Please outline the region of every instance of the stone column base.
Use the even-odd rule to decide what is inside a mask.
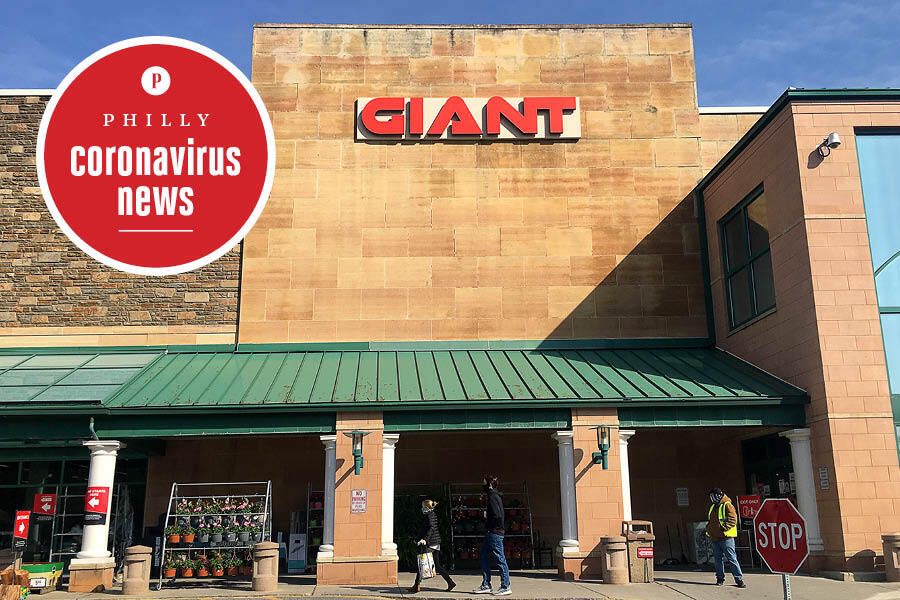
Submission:
[[[68,591],[83,593],[100,592],[112,589],[115,564],[113,558],[103,559],[76,559],[71,560],[69,567],[69,578]]]
[[[602,557],[599,553],[581,552],[575,553],[557,553],[556,559],[559,577],[564,580],[570,581],[575,580],[602,580]]]
[[[397,585],[398,557],[378,556],[376,557],[334,557],[328,560],[317,562],[316,581],[317,585]]]

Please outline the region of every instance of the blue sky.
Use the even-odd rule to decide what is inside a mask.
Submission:
[[[141,35],[169,35],[191,39],[215,49],[248,73],[252,24],[256,22],[375,23],[605,23],[692,22],[694,29],[700,105],[768,105],[787,87],[900,87],[900,1],[888,0],[861,2],[814,0],[794,2],[760,0],[753,2],[654,1],[554,0],[458,0],[451,2],[392,0],[349,0],[313,1],[293,0],[217,1],[25,0],[3,3],[0,24],[0,88],[55,87],[68,70],[93,51],[118,40]]]

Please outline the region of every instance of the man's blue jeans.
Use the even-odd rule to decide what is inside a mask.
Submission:
[[[495,563],[500,570],[501,582],[501,587],[506,588],[510,587],[509,570],[504,552],[504,536],[496,533],[488,532],[485,535],[480,555],[480,562],[483,575],[483,585],[491,587],[491,573],[492,567]]]
[[[736,582],[743,580],[743,574],[736,555],[735,542],[735,538],[726,538],[725,540],[719,541],[711,541],[712,545],[715,569],[717,581],[725,581],[724,562],[727,560],[730,564],[731,572]]]

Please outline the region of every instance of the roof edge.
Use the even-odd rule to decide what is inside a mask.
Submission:
[[[27,96],[51,96],[57,91],[53,88],[0,88],[0,97]]]
[[[522,23],[500,24],[470,24],[466,23],[456,24],[362,24],[340,23],[292,23],[262,22],[253,24],[253,29],[260,28],[318,28],[341,29],[490,29],[494,30],[515,29],[571,29],[620,28],[624,29],[645,28],[651,29],[662,28],[692,28],[692,24],[688,22],[670,23],[637,23],[615,24],[532,24]]]
[[[699,114],[703,115],[706,114],[763,114],[768,110],[768,106],[712,106],[708,107],[699,107]]]
[[[766,127],[781,111],[784,107],[792,103],[825,102],[861,102],[900,101],[900,88],[854,88],[832,89],[827,88],[811,89],[790,88],[784,91],[760,118],[735,144],[697,184],[692,193],[700,193],[728,167],[733,161]]]

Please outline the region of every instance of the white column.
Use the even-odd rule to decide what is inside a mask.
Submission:
[[[382,482],[382,515],[381,544],[382,556],[397,556],[397,545],[393,542],[394,524],[395,466],[395,447],[399,440],[399,434],[383,434],[382,463],[383,467]]]
[[[334,531],[335,497],[336,459],[336,435],[323,435],[319,437],[325,448],[324,506],[323,539],[318,551],[318,558],[332,558],[334,551]]]
[[[110,523],[109,514],[112,504],[112,496],[115,474],[115,469],[118,450],[125,445],[117,441],[111,441],[89,440],[82,443],[91,451],[87,487],[107,487],[107,497],[108,509],[103,523],[89,524],[84,525],[81,548],[73,562],[77,564],[82,564],[103,562],[107,559],[111,560],[111,554],[108,549],[109,527]]]
[[[779,435],[788,439],[790,443],[795,481],[798,509],[805,519],[807,527],[808,544],[810,551],[819,551],[824,550],[824,545],[821,537],[810,441],[810,428],[799,428],[783,432]]]
[[[558,452],[562,523],[562,538],[559,543],[559,550],[564,555],[579,552],[579,547],[577,523],[574,463],[573,431],[558,431],[552,436],[558,443]]]
[[[622,489],[623,511],[624,520],[629,521],[633,519],[632,512],[630,480],[630,474],[628,452],[628,440],[635,434],[635,430],[619,429],[619,447],[621,467]]]

